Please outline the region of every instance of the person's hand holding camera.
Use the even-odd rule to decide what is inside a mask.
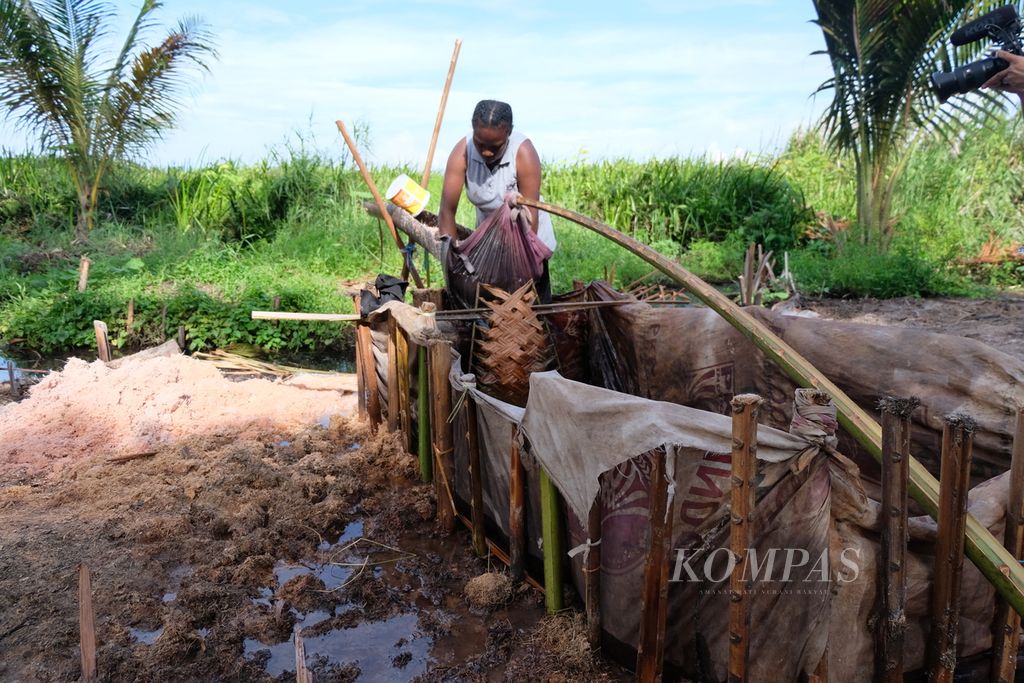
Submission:
[[[997,73],[980,87],[995,89],[1008,93],[1017,94],[1024,106],[1024,56],[1014,54],[1000,49],[995,55],[1009,63],[1009,67]]]

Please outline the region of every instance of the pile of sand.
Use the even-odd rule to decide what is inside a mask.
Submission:
[[[187,437],[203,436],[248,438],[265,434],[288,433],[317,422],[326,424],[331,416],[352,414],[356,403],[352,376],[296,376],[287,382],[254,379],[238,382],[228,380],[212,364],[180,355],[165,357],[127,357],[111,367],[99,361],[90,363],[72,357],[62,372],[51,374],[30,389],[27,399],[0,407],[0,482],[29,478],[56,471],[90,457],[107,458],[158,450]]]

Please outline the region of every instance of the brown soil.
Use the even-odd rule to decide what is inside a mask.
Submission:
[[[365,423],[349,416],[353,399],[323,377],[303,382],[229,381],[208,365],[182,356],[126,363],[117,369],[76,361],[31,390],[27,398],[0,407],[0,596],[0,680],[68,681],[80,678],[78,568],[83,563],[90,570],[100,681],[295,680],[293,631],[302,633],[308,665],[318,681],[387,680],[628,680],[627,673],[602,662],[574,640],[571,657],[546,638],[542,596],[524,584],[514,588],[506,604],[471,613],[461,592],[469,580],[494,566],[474,556],[466,531],[444,538],[435,531],[432,487],[418,483],[415,462],[393,434],[371,434]]]

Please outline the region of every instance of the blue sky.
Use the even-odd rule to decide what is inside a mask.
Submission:
[[[370,162],[423,164],[455,38],[464,41],[433,166],[440,168],[457,139],[468,132],[472,107],[481,98],[503,99],[513,106],[517,128],[532,139],[544,160],[691,155],[727,156],[777,150],[797,127],[810,125],[828,102],[828,92],[813,98],[816,87],[831,75],[827,57],[810,54],[824,45],[810,0],[634,0],[627,3],[453,0],[378,1],[167,0],[160,14],[166,26],[186,15],[201,15],[216,36],[220,58],[197,84],[177,128],[153,148],[147,160],[159,164],[197,165],[227,158],[245,163],[266,157],[270,148],[300,134],[327,152],[341,151],[334,120],[369,126],[365,156]],[[0,128],[0,144],[13,149],[24,148],[26,136],[5,123]],[[137,2],[115,2],[126,23]]]

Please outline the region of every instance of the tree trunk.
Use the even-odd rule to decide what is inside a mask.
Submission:
[[[79,187],[79,205],[75,227],[75,243],[82,244],[87,242],[91,225],[92,211],[92,193],[91,188],[87,185]]]

